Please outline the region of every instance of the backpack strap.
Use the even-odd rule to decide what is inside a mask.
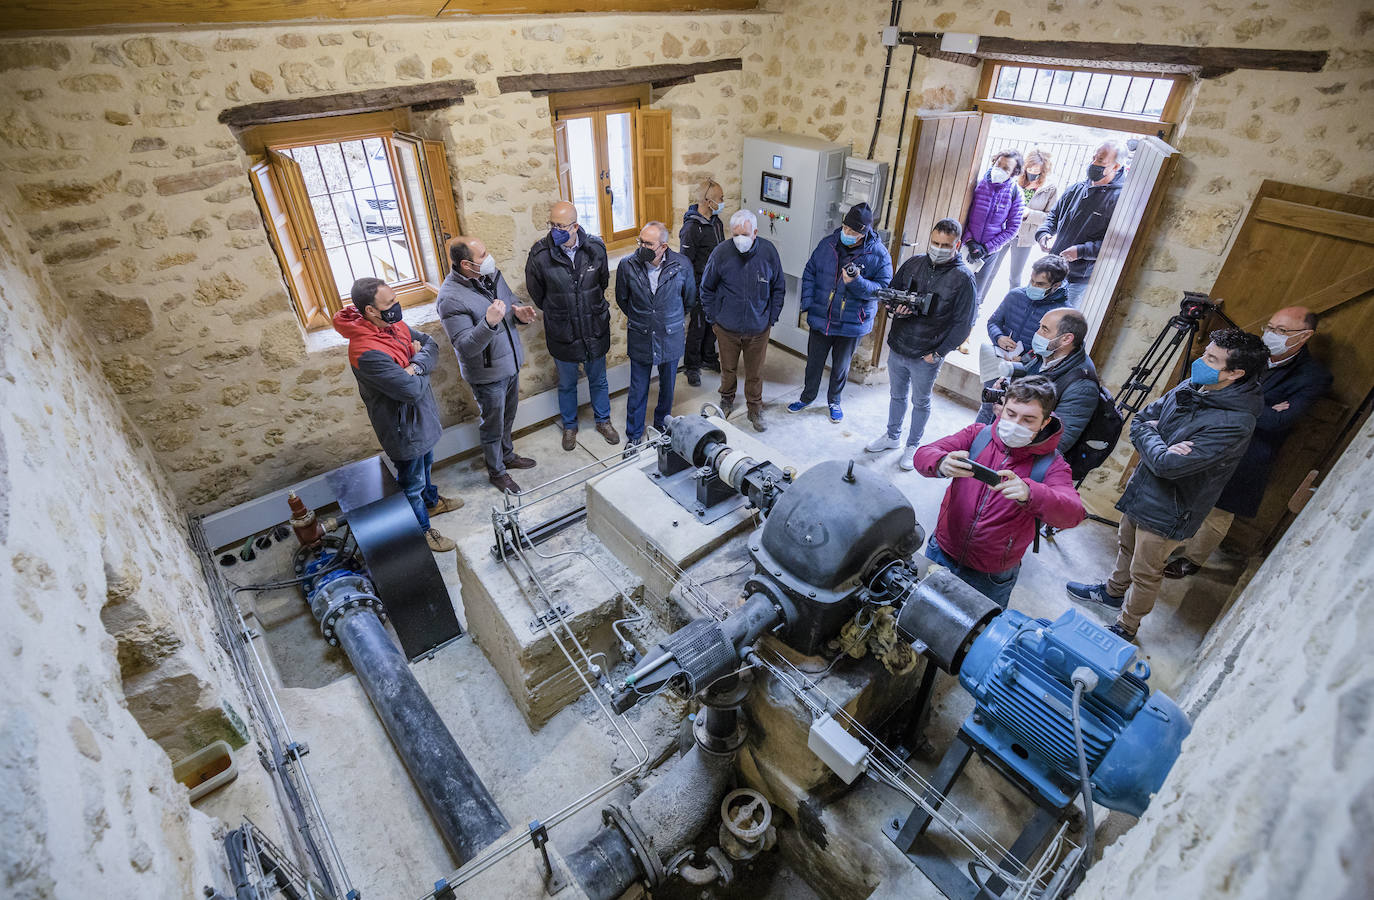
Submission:
[[[988,424],[978,433],[974,437],[969,449],[969,459],[975,461],[991,441],[994,425]]]
[[[1030,479],[1042,483],[1054,461],[1057,451],[1055,451],[1037,458],[1033,464],[1029,474]]]

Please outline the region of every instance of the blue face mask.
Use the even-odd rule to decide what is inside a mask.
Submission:
[[[556,246],[562,246],[566,244],[570,237],[570,232],[564,229],[555,227],[550,230],[550,234],[553,241]]]
[[[1220,370],[1212,368],[1200,357],[1193,362],[1190,375],[1192,383],[1198,386],[1208,386],[1217,384],[1219,380]]]
[[[850,246],[851,247],[857,244],[859,239],[857,236],[853,236],[843,231],[841,231],[839,238],[840,242],[846,246]]]
[[[1049,346],[1050,342],[1049,339],[1038,333],[1032,336],[1031,347],[1033,353],[1043,358],[1047,358],[1051,352]]]
[[[1048,293],[1047,289],[1032,285],[1028,285],[1025,289],[1028,298],[1034,301],[1042,300]]]

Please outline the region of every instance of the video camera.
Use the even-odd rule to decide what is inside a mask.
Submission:
[[[874,296],[883,303],[893,318],[904,318],[915,315],[928,315],[937,294],[930,292],[903,292],[885,286],[875,291]]]
[[[1206,294],[1201,292],[1185,291],[1184,296],[1180,303],[1180,317],[1193,322],[1199,322],[1210,313],[1215,312],[1220,313],[1220,306]]]

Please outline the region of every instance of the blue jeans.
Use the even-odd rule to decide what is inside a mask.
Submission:
[[[422,457],[406,460],[392,460],[397,470],[397,479],[407,498],[423,531],[430,529],[430,521],[426,507],[435,505],[438,501],[439,493],[437,487],[433,485],[430,478],[433,460],[432,450]]]
[[[929,364],[921,358],[910,358],[893,351],[889,353],[890,397],[887,433],[889,437],[895,439],[901,436],[903,422],[909,395],[911,408],[911,426],[906,443],[909,448],[918,447],[930,413],[930,398],[934,382],[944,359]]]
[[[558,377],[558,398],[563,428],[577,430],[578,391],[579,367],[585,370],[596,423],[609,422],[611,416],[605,356],[579,363],[555,360]]]
[[[1080,301],[1082,296],[1086,291],[1089,285],[1090,281],[1074,282],[1070,281],[1065,283],[1065,288],[1067,296],[1066,304],[1076,309],[1081,308]]]
[[[964,566],[958,565],[943,552],[932,533],[923,552],[925,556],[933,562],[947,568],[960,579],[998,604],[1002,609],[1006,609],[1019,574],[1020,564],[1004,572],[991,574],[978,571]]]
[[[639,440],[645,432],[645,420],[651,376],[655,366],[631,360],[626,419],[626,436],[629,441]],[[653,427],[662,430],[664,419],[672,409],[678,360],[674,359],[657,366],[658,376],[658,397],[653,416]]]

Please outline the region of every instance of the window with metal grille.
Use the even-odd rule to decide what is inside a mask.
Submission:
[[[1161,120],[1168,105],[1171,94],[1177,82],[1175,78],[1112,72],[999,65],[991,99],[1135,116]]]

